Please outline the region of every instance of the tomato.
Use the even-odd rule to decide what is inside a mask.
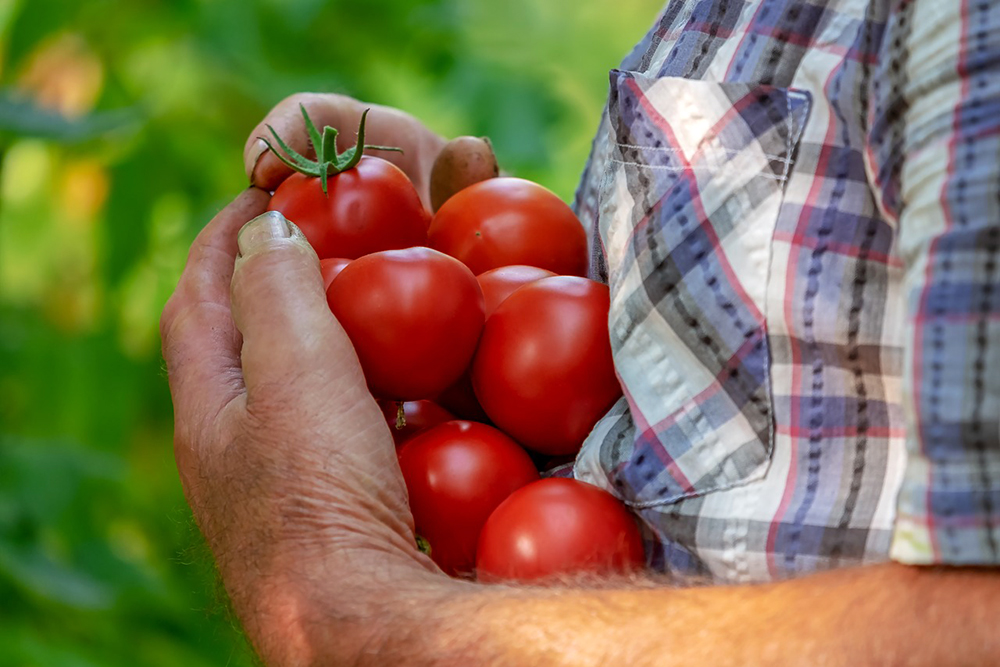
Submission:
[[[538,474],[529,456],[515,442],[495,428],[469,421],[450,421],[432,428],[411,439],[400,453],[399,463],[407,487],[417,533],[430,545],[430,557],[448,574],[471,572],[475,564],[476,547],[482,526],[494,509],[515,490],[538,479]]]
[[[468,368],[463,375],[434,399],[437,403],[454,414],[459,418],[485,423],[489,423],[489,418],[479,403],[473,389],[470,370]]]
[[[324,283],[324,290],[327,290],[334,279],[340,272],[351,260],[343,258],[328,258],[320,260],[320,267]]]
[[[523,179],[502,177],[485,180],[462,189],[445,202],[433,217],[428,236],[428,245],[461,260],[477,275],[494,268],[510,265],[530,265],[546,269],[560,275],[586,276],[588,261],[587,239],[584,227],[569,207],[556,195],[542,186]]]
[[[261,137],[275,156],[296,172],[279,185],[269,202],[269,210],[278,211],[301,229],[321,260],[334,257],[352,259],[381,250],[406,248],[424,244],[430,218],[413,185],[402,171],[388,161],[363,155],[364,149],[399,150],[391,147],[367,146],[364,141],[367,110],[361,114],[356,145],[340,153],[336,148],[337,130],[326,126],[320,134],[304,107],[300,105],[305,125],[316,157],[309,159],[292,150],[272,128],[268,126],[276,145]]]
[[[434,426],[454,419],[454,415],[435,403],[428,400],[410,401],[402,403],[403,409],[403,425],[397,428],[398,408],[399,404],[393,401],[379,400],[378,403],[386,420],[398,451],[403,444],[418,434]]]
[[[438,394],[461,377],[473,356],[484,322],[484,306],[482,294],[474,275],[460,261],[428,248],[414,248],[373,253],[352,261],[332,283],[327,293],[328,304],[353,343],[370,389],[377,398],[404,401],[427,399]]]
[[[276,190],[269,204],[269,210],[277,210],[300,228],[321,259],[335,257],[354,259],[376,251],[405,248],[425,244],[430,217],[411,182],[398,167],[381,158],[364,156],[356,166],[328,179],[328,194],[323,193],[320,179],[300,173],[291,174]]]
[[[609,293],[607,286],[584,278],[560,276],[544,279],[522,286],[501,304],[486,323],[473,364],[472,378],[475,392],[483,408],[494,424],[526,447],[555,457],[576,452],[592,428],[622,394],[614,369],[608,330]]]
[[[483,581],[504,580],[530,581],[560,575],[585,572],[598,574],[621,573],[643,568],[644,553],[641,535],[635,520],[623,503],[598,487],[572,479],[547,478],[525,486],[511,494],[490,516],[482,529],[477,549],[476,569],[478,577]]]
[[[487,319],[501,302],[521,285],[543,278],[555,276],[552,272],[536,267],[524,265],[512,265],[490,270],[476,276],[484,295],[485,313]],[[471,379],[471,374],[467,372],[453,385],[435,399],[441,404],[461,418],[484,422],[490,421],[475,395]]]
[[[550,271],[536,267],[524,265],[502,266],[488,271],[476,276],[484,295],[486,314],[487,319],[505,299],[518,288],[525,284],[547,277],[552,277],[556,275]]]

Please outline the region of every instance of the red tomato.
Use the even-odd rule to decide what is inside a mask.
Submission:
[[[328,303],[353,343],[371,391],[378,398],[402,401],[427,399],[440,393],[461,376],[472,358],[484,323],[483,296],[474,275],[457,260],[429,248],[415,247],[407,249],[378,252],[356,259],[344,268],[327,292]]]
[[[437,403],[454,414],[459,418],[485,423],[490,422],[488,417],[476,398],[472,384],[470,371],[468,368],[463,375],[434,399]]]
[[[452,421],[437,426],[413,438],[400,453],[399,463],[407,487],[417,533],[430,545],[430,557],[448,574],[471,572],[476,562],[476,546],[483,524],[498,505],[515,490],[538,479],[538,474],[529,456],[515,442],[495,428],[469,421]]]
[[[488,271],[476,276],[484,295],[486,314],[487,319],[508,296],[521,286],[543,278],[556,276],[550,271],[533,266],[521,265],[502,266]]]
[[[445,202],[433,217],[428,236],[428,245],[461,260],[477,275],[494,268],[510,265],[529,265],[543,268],[561,275],[586,276],[588,261],[586,233],[582,224],[569,207],[556,195],[542,186],[526,180],[506,177],[488,179],[462,189]]]
[[[571,479],[547,478],[528,485],[511,494],[491,515],[482,529],[477,550],[476,569],[480,580],[535,580],[562,574],[586,572],[603,574],[620,573],[642,568],[644,564],[644,553],[641,535],[635,520],[625,505],[610,494],[595,486]]]
[[[377,400],[388,425],[398,451],[403,444],[418,434],[434,426],[454,419],[454,415],[437,404],[427,400],[411,401],[402,403],[404,424],[397,429],[398,409],[398,402],[384,400]]]
[[[324,290],[327,290],[334,279],[347,264],[352,260],[341,258],[328,258],[320,260],[320,266],[324,284]]]
[[[622,393],[614,368],[608,330],[609,295],[607,286],[584,278],[560,276],[540,280],[521,287],[501,304],[486,323],[473,364],[473,386],[480,403],[494,424],[526,447],[554,456],[576,452],[599,418],[603,416]]]
[[[279,186],[270,200],[269,209],[278,211],[300,228],[321,259],[335,257],[354,259],[378,251],[424,245],[430,218],[413,185],[401,170],[387,161],[376,157],[363,156],[356,166],[328,178],[328,194],[323,194],[320,179],[295,172]]]

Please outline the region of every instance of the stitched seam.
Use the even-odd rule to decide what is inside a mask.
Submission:
[[[792,118],[791,93],[785,94],[786,104],[786,137],[785,141],[786,147],[785,153],[788,159],[791,157],[792,147],[792,135],[793,131]],[[787,180],[790,164],[790,159],[784,160],[784,168],[782,174],[782,181]]]
[[[658,147],[616,143],[617,147],[628,149],[639,149],[645,151],[652,151],[670,153],[683,154],[682,150],[666,147]],[[791,161],[789,157],[786,157],[764,153],[763,156],[770,160],[783,162],[787,166]],[[730,157],[739,155],[745,152],[731,149],[713,149],[713,152],[718,152]]]
[[[633,163],[612,158],[612,162],[628,166],[633,166],[640,169],[647,169],[664,171],[678,173],[685,172],[718,174],[718,169],[699,167],[675,167],[664,165],[653,165]],[[761,172],[755,176],[758,177],[783,182],[787,179],[785,177]]]
[[[804,493],[789,524],[786,513],[781,518],[781,522],[788,525],[787,542],[784,552],[785,569],[795,571],[800,553],[805,523],[822,484],[821,471],[824,451],[823,442],[823,426],[827,416],[825,410],[826,365],[823,360],[816,334],[816,310],[824,267],[823,259],[834,231],[836,212],[845,196],[847,187],[849,150],[845,146],[839,150],[838,168],[828,206],[816,232],[816,245],[810,255],[805,292],[802,297],[802,336],[805,343],[802,359],[803,371],[811,375],[811,390],[807,412],[809,416],[808,427],[808,463],[804,477],[805,484]],[[839,99],[843,76],[843,69],[835,79],[832,100]],[[843,115],[838,114],[838,122],[843,122]],[[834,104],[833,110],[838,113],[838,108]]]
[[[986,385],[987,361],[990,355],[989,317],[992,308],[993,285],[997,268],[997,256],[1000,251],[1000,240],[997,228],[992,226],[987,229],[983,250],[986,254],[984,265],[985,273],[979,305],[979,320],[976,326],[976,348],[973,377],[973,407],[971,416],[973,436],[973,446],[978,462],[985,464],[988,446],[983,433],[983,411],[988,395]],[[989,493],[984,491],[979,498],[978,508],[982,513],[986,544],[994,561],[999,553],[992,522],[996,515],[996,509]],[[992,487],[989,471],[985,465],[980,465],[977,482],[985,489]],[[976,51],[983,51],[987,49],[985,30],[976,32]],[[966,162],[975,161],[972,137],[964,141],[967,147]],[[984,14],[982,25],[988,25],[986,13],[981,5],[978,10]],[[982,82],[986,76],[980,72],[977,78],[977,84]]]

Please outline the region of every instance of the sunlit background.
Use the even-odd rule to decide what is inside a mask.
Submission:
[[[208,560],[182,498],[171,451],[172,413],[156,333],[159,313],[179,275],[191,240],[203,224],[245,185],[241,153],[245,136],[275,102],[296,91],[336,91],[409,110],[443,135],[489,135],[506,170],[543,183],[570,200],[605,98],[608,72],[641,37],[660,10],[661,0],[352,0],[0,0],[0,667],[251,665],[251,656],[222,606]]]

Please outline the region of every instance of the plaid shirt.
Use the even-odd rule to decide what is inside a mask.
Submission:
[[[576,476],[608,489],[634,508],[645,523],[652,567],[680,575],[700,575],[727,582],[762,581],[820,569],[892,559],[907,563],[997,564],[1000,538],[1000,3],[985,0],[672,0],[652,30],[611,76],[610,98],[575,205],[592,234],[592,277],[609,282],[612,296],[610,329],[614,358],[626,395],[595,428],[574,464]]]

